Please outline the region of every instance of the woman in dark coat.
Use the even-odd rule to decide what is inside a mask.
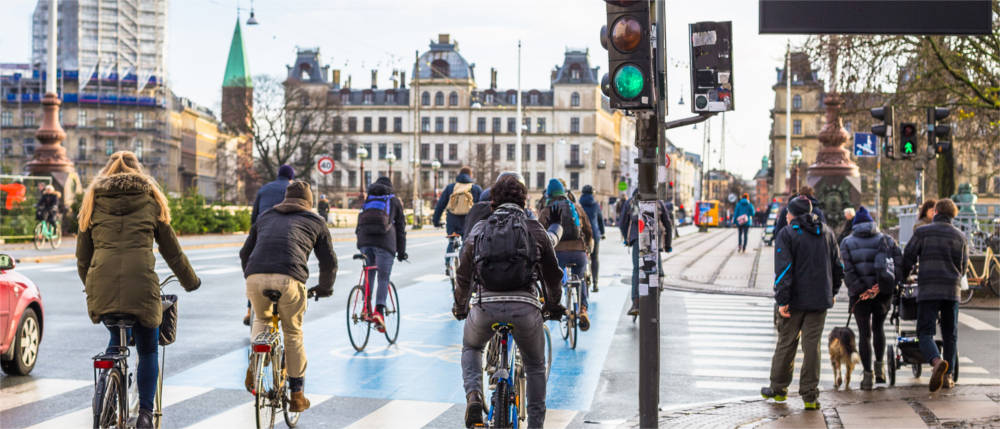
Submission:
[[[158,245],[158,251],[187,291],[194,291],[201,283],[184,254],[170,225],[169,205],[154,179],[146,174],[133,152],[122,151],[112,155],[107,164],[85,193],[79,216],[80,233],[77,242],[78,275],[85,285],[88,313],[93,324],[99,323],[103,314],[123,313],[135,316],[138,323],[132,330],[139,358],[137,373],[140,409],[136,427],[151,427],[153,404],[158,373],[158,352],[157,348],[162,311],[158,276],[154,270],[156,260],[153,251],[154,240]],[[119,344],[119,330],[109,329],[111,336],[109,347]]]

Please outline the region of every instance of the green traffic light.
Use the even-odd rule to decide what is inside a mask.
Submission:
[[[906,154],[913,154],[914,152],[914,146],[913,142],[907,141],[908,142],[904,142],[904,146],[903,151]]]
[[[618,69],[614,77],[614,86],[616,91],[622,98],[629,99],[633,99],[641,93],[644,87],[644,80],[641,72],[635,65],[627,64]]]

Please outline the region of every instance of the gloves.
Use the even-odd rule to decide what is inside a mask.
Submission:
[[[398,261],[403,262],[401,261],[406,261],[408,258],[408,254],[405,252],[399,252],[397,256]]]
[[[561,210],[558,204],[553,204],[548,207],[549,210],[547,219],[543,219],[545,227],[551,225],[555,223],[561,223]]]
[[[550,304],[546,303],[542,310],[543,319],[547,320],[556,321],[561,320],[566,313],[566,308],[558,303]]]
[[[457,304],[453,304],[452,313],[455,318],[460,321],[465,320],[468,315],[468,308],[460,308]]]
[[[442,224],[439,220],[438,222],[435,222],[434,225],[435,228],[442,228]]]
[[[324,298],[332,296],[333,292],[332,285],[328,287],[316,286],[308,289],[307,297],[315,297],[318,301],[318,298]]]
[[[601,238],[601,240],[605,240],[607,237],[606,235],[602,235]]]
[[[197,282],[196,283],[193,287],[187,288],[189,287],[184,287],[184,289],[188,292],[192,292],[198,289],[199,289],[202,284],[202,280],[200,278],[196,278]]]

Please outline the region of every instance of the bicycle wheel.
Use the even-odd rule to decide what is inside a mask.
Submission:
[[[965,290],[961,290],[959,300],[960,304],[965,304],[971,301],[975,290],[979,286],[970,286]]]
[[[509,392],[509,386],[505,380],[501,380],[497,385],[496,389],[493,394],[493,406],[491,424],[491,428],[510,428],[513,426],[511,420],[511,404]]]
[[[513,371],[515,383],[513,407],[514,409],[513,413],[518,421],[518,427],[524,427],[527,418],[526,409],[526,375],[524,371],[523,363],[519,352],[515,359],[514,371]]]
[[[33,233],[33,243],[36,250],[40,250],[41,247],[44,243],[45,239],[44,224],[43,222],[39,222],[35,227]]]
[[[545,343],[546,365],[546,380],[548,379],[551,369],[553,356],[552,351],[552,344],[550,331],[547,325],[543,324],[543,330],[545,337]]]
[[[568,337],[570,328],[570,315],[566,313],[559,321],[560,331],[561,336],[565,341]],[[568,285],[563,287],[563,294],[565,302],[565,306],[567,313],[571,309],[570,300],[570,289]]]
[[[987,271],[989,274],[987,284],[991,292],[996,296],[1000,296],[1000,259],[994,257],[989,265],[989,270]]]
[[[255,357],[255,382],[254,395],[255,417],[257,429],[269,429],[273,428],[275,420],[275,415],[272,400],[276,392],[274,391],[275,381],[274,372],[272,368],[273,361],[271,361],[265,353],[257,353]]]
[[[450,257],[448,265],[448,274],[450,282],[453,295],[457,284],[457,277],[458,257]]]
[[[578,297],[580,282],[576,280],[569,289],[569,298],[567,307],[570,313],[568,331],[568,339],[570,348],[575,349],[577,344],[578,330],[577,316],[579,309]]]
[[[280,385],[280,394],[281,406],[285,422],[288,427],[294,427],[297,425],[301,412],[293,412],[289,410],[290,398],[290,392],[287,381],[287,378],[281,376]],[[283,350],[280,357],[281,363],[280,368],[285,369],[285,362]]]
[[[101,370],[97,380],[93,401],[93,421],[95,429],[104,428],[114,428],[125,429],[128,421],[126,399],[124,392],[123,376],[118,368]]]
[[[359,352],[364,350],[369,338],[371,328],[371,324],[366,318],[367,313],[366,308],[365,295],[363,286],[357,284],[351,291],[347,301],[346,322],[350,341],[355,350]]]
[[[62,238],[61,233],[61,226],[60,222],[56,222],[53,229],[52,233],[50,236],[49,241],[51,248],[56,249],[61,245]]]
[[[399,300],[396,288],[392,282],[389,282],[388,287],[387,297],[384,310],[385,332],[384,333],[387,340],[390,344],[394,344],[398,337],[400,321]]]

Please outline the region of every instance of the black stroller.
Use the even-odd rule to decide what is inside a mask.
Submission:
[[[903,284],[897,288],[892,300],[892,309],[890,320],[895,329],[895,344],[887,344],[886,355],[888,359],[888,381],[890,386],[894,386],[896,379],[896,371],[905,365],[910,365],[913,377],[920,377],[925,360],[919,348],[917,332],[915,327],[911,330],[901,330],[901,321],[915,321],[917,317],[917,284]],[[956,359],[954,367],[951,372],[953,381],[958,381],[959,367],[958,352],[956,348]],[[934,339],[940,351],[943,343],[940,339]]]

